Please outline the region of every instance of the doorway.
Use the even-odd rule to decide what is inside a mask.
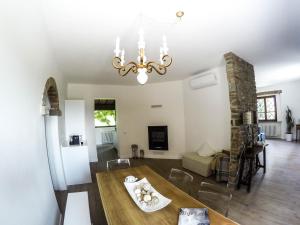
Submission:
[[[118,150],[117,127],[117,120],[116,103],[115,99],[106,99],[95,99],[94,104],[94,120],[96,139],[96,144],[98,160],[99,162],[103,163],[111,159],[117,158],[118,154]]]
[[[52,183],[59,209],[61,212],[60,196],[62,191],[67,189],[64,173],[61,155],[60,148],[59,122],[60,120],[61,112],[59,108],[59,99],[58,92],[55,80],[53,78],[49,78],[46,83],[45,86],[42,101],[41,112],[44,117],[44,131],[47,154],[49,170]]]

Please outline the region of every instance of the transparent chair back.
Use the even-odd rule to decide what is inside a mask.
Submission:
[[[117,159],[113,160],[107,161],[107,170],[123,169],[126,168],[130,167],[130,160],[128,159]]]
[[[201,182],[200,189],[198,192],[198,197],[199,201],[211,208],[223,214],[224,214],[227,218],[230,205],[230,202],[232,198],[232,195],[228,185],[225,187],[208,183],[206,182]]]
[[[168,179],[178,187],[183,190],[190,194],[191,194],[191,184],[193,181],[193,176],[190,174],[186,172],[179,169],[172,168],[169,175]]]

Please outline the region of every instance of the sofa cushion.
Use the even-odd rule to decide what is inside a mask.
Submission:
[[[211,169],[211,163],[213,159],[213,157],[203,157],[199,156],[197,152],[188,152],[190,153],[186,153],[183,155],[183,159],[182,161],[183,167],[189,170],[199,174],[205,177],[206,177],[210,176],[212,172]]]
[[[213,148],[207,143],[203,143],[197,151],[196,149],[196,151],[200,157],[208,157],[213,155],[217,153],[217,150]]]

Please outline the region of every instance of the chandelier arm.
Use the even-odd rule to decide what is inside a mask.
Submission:
[[[162,58],[163,64],[165,67],[169,67],[172,63],[172,57],[168,55],[164,55]]]
[[[115,56],[112,61],[112,63],[113,67],[117,69],[121,69],[122,67],[121,62],[121,58],[116,56]]]
[[[162,58],[162,64],[151,61],[146,64],[138,64],[132,61],[125,65],[122,65],[122,59],[119,57],[115,56],[112,61],[112,63],[113,67],[117,69],[120,76],[125,76],[131,71],[136,74],[138,73],[138,68],[146,68],[147,72],[147,73],[151,73],[154,69],[159,75],[165,75],[167,71],[167,67],[169,67],[172,63],[172,57],[168,55],[164,55]]]
[[[165,65],[162,65],[152,61],[151,61],[147,63],[145,67],[146,67],[148,73],[151,73],[152,71],[153,68],[159,75],[165,75],[167,71],[167,69]]]
[[[120,67],[122,68],[117,68],[119,73],[122,76],[126,76],[131,70],[133,73],[137,73],[138,65],[134,62],[129,62],[129,63],[123,66]]]

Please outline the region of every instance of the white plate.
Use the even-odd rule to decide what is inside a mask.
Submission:
[[[165,207],[172,202],[171,201],[171,200],[165,197],[158,192],[151,186],[151,191],[156,193],[159,200],[159,201],[156,205],[150,206],[144,206],[138,201],[136,196],[134,192],[135,187],[140,184],[143,183],[148,183],[151,185],[147,179],[145,178],[133,183],[130,183],[124,182],[124,184],[127,190],[131,197],[139,208],[143,211],[146,212],[154,212],[159,210]]]

